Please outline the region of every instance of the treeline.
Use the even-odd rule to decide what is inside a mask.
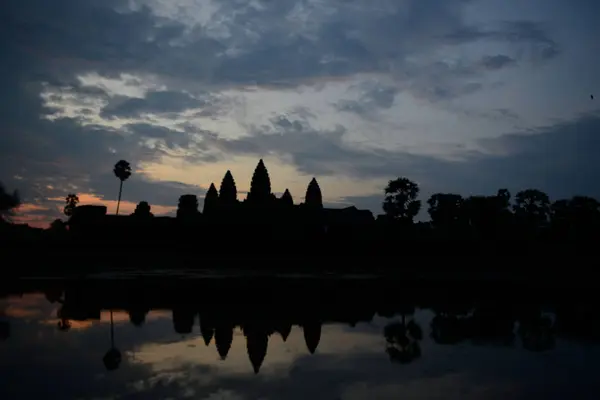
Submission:
[[[575,196],[570,199],[562,199],[552,202],[547,194],[537,189],[529,189],[517,192],[513,200],[508,189],[499,189],[495,195],[479,195],[466,197],[453,193],[435,193],[427,201],[427,211],[431,220],[425,224],[434,237],[449,238],[461,238],[502,240],[507,239],[533,239],[586,240],[598,237],[600,225],[600,204],[596,199],[585,196]],[[421,202],[418,198],[419,189],[417,184],[405,178],[400,178],[389,183],[385,190],[385,199],[383,204],[384,214],[378,218],[410,226],[421,209]]]

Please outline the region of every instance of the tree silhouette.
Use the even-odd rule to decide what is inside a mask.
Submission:
[[[437,227],[449,227],[455,225],[461,218],[464,209],[462,209],[464,200],[460,195],[456,194],[436,193],[429,198],[427,202],[429,206],[428,211],[433,225]]]
[[[317,181],[316,178],[313,177],[308,186],[305,197],[305,205],[311,208],[321,208],[323,207],[321,190]]]
[[[60,219],[56,219],[49,225],[49,230],[56,233],[61,233],[66,232],[66,224]]]
[[[508,189],[499,189],[496,196],[497,204],[498,209],[504,212],[509,212],[511,195]]]
[[[237,203],[237,190],[235,182],[230,170],[228,170],[225,175],[221,183],[219,191],[219,200],[222,205],[230,206]]]
[[[280,200],[280,204],[281,204],[285,206],[292,206],[294,205],[292,196],[288,189],[285,190],[285,191],[279,200]]]
[[[515,203],[513,207],[514,212],[519,221],[526,223],[531,227],[539,227],[547,223],[549,219],[551,209],[550,204],[550,200],[547,194],[537,189],[528,189],[523,191],[518,192],[515,197]]]
[[[398,178],[390,181],[385,189],[385,198],[383,204],[383,209],[387,217],[394,220],[398,220],[412,222],[414,218],[420,210],[421,202],[417,199],[419,192],[419,188],[416,183],[406,178]]]
[[[551,208],[552,216],[552,223],[555,229],[564,235],[578,235],[589,234],[593,231],[597,232],[600,225],[600,202],[593,198],[585,196],[575,196],[568,200],[559,200],[552,204]]]
[[[14,209],[19,207],[21,203],[19,196],[17,191],[14,191],[13,194],[8,193],[2,183],[0,181],[0,222],[6,219],[8,220],[13,213]]]
[[[151,212],[151,207],[148,202],[144,201],[141,201],[136,207],[132,216],[144,218],[153,217],[153,215]]]
[[[503,235],[504,231],[501,228],[505,227],[510,218],[511,214],[509,209],[510,197],[510,193],[505,189],[500,189],[495,196],[483,196],[479,195],[471,196],[464,200],[463,205],[463,216],[465,225],[469,226],[475,234],[484,237]]]
[[[115,165],[113,171],[116,177],[120,180],[120,184],[116,214],[117,216],[119,213],[120,203],[122,195],[122,191],[123,183],[126,180],[130,177],[132,172],[130,164],[124,160],[119,160]]]
[[[213,182],[209,188],[205,195],[204,201],[203,212],[206,215],[212,214],[218,207],[219,203],[219,194]]]
[[[74,210],[79,202],[79,197],[75,194],[68,194],[65,200],[66,204],[63,211],[66,216],[70,217],[73,213]]]
[[[271,183],[267,168],[266,168],[262,159],[260,159],[258,164],[256,167],[252,177],[250,190],[247,197],[248,202],[256,204],[267,204],[272,199],[271,194]]]
[[[188,194],[180,196],[178,205],[177,214],[177,218],[192,218],[198,215],[199,211],[198,210],[198,204],[197,195]]]

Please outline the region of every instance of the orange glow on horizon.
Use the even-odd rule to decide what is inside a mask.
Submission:
[[[79,205],[103,205],[107,207],[107,213],[112,214],[116,213],[117,204],[117,200],[107,200],[102,197],[92,193],[83,193],[78,195],[79,201]],[[177,207],[176,206],[154,205],[151,204],[151,212],[155,215],[164,215],[175,211]],[[120,214],[127,215],[133,213],[138,203],[130,201],[121,200],[119,211]],[[50,198],[47,200],[64,202],[64,198]]]
[[[65,198],[61,197],[51,197],[46,200],[55,204],[43,205],[32,203],[22,203],[16,210],[15,215],[11,218],[14,223],[19,224],[26,224],[34,228],[39,228],[46,229],[55,219],[60,218],[66,221],[67,217],[63,213]],[[82,193],[77,195],[80,201],[79,205],[103,205],[107,207],[107,213],[112,214],[116,213],[117,201],[104,199],[103,197],[92,193]],[[176,211],[177,206],[155,205],[151,205],[151,212],[155,215],[165,215]],[[128,215],[133,213],[138,203],[126,200],[122,200],[120,206],[119,213],[123,215]],[[36,214],[40,212],[44,212],[47,214]]]

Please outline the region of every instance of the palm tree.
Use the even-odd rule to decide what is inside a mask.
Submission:
[[[64,214],[69,217],[73,214],[74,210],[79,202],[79,197],[75,194],[68,194],[68,195],[65,200],[66,204],[64,208]]]
[[[12,211],[16,208],[21,204],[19,196],[17,190],[12,194],[6,191],[2,183],[0,181],[0,222],[6,219],[8,220],[12,214]]]
[[[131,168],[130,163],[124,160],[119,160],[115,165],[113,171],[115,175],[120,181],[120,186],[117,206],[116,215],[118,215],[119,211],[120,204],[122,192],[123,182],[128,179],[131,175]]]

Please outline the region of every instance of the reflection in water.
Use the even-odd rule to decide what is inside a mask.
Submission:
[[[64,398],[104,397],[122,393],[142,393],[143,398],[193,397],[192,391],[202,398],[224,398],[226,391],[233,398],[393,398],[414,392],[427,398],[436,398],[431,382],[446,386],[442,398],[494,398],[489,388],[493,386],[506,397],[518,398],[521,393],[535,393],[548,399],[569,397],[571,383],[562,378],[565,370],[579,371],[568,379],[577,382],[578,398],[584,398],[599,386],[590,377],[593,358],[600,356],[598,311],[587,303],[548,301],[545,305],[522,302],[501,301],[502,296],[473,297],[468,301],[450,302],[447,297],[410,294],[411,301],[388,300],[389,291],[357,300],[342,297],[343,288],[336,287],[338,297],[323,299],[323,292],[313,291],[314,299],[307,299],[305,289],[299,290],[305,299],[297,304],[277,304],[264,298],[239,296],[251,300],[239,306],[208,300],[220,298],[213,292],[224,288],[204,288],[195,292],[159,290],[123,286],[97,291],[79,286],[44,289],[44,295],[31,294],[5,299],[0,310],[0,373],[13,377],[4,388],[0,384],[0,398],[16,398],[12,389],[34,394],[36,387],[19,387],[16,382],[52,374],[76,375],[73,379],[54,377],[53,386],[64,381]],[[586,344],[587,357],[570,344],[573,339]],[[27,360],[30,353],[45,354],[47,362],[32,355],[28,364],[14,363],[15,359]],[[250,377],[257,375],[270,378],[262,387]],[[57,326],[67,333],[52,335]],[[285,288],[290,296],[298,295],[293,289]],[[94,379],[113,385],[96,385]],[[484,384],[488,389],[474,390]],[[114,372],[105,376],[102,370]]]
[[[223,323],[218,325],[215,329],[214,334],[216,347],[221,359],[221,360],[225,360],[230,349],[233,341],[233,334],[234,326],[231,324],[227,324]]]
[[[105,367],[108,371],[112,371],[117,369],[121,362],[121,352],[115,347],[114,326],[113,312],[114,311],[110,310],[110,336],[111,346],[103,358],[103,360]]]
[[[412,320],[406,323],[404,316],[402,322],[396,322],[388,324],[385,328],[384,333],[387,343],[386,351],[389,356],[391,361],[406,364],[420,357],[421,355],[421,350],[419,342],[422,338],[422,332],[420,327],[416,322]]]
[[[10,336],[10,323],[6,318],[6,310],[7,304],[3,301],[0,300],[0,340],[5,341],[3,340],[7,340]]]

